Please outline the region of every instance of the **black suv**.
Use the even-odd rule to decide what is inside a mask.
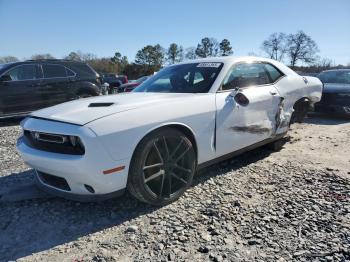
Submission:
[[[0,118],[19,116],[25,115],[32,111],[64,102],[84,97],[101,95],[101,80],[99,76],[91,67],[84,63],[66,60],[58,60],[30,60],[23,62],[0,64]]]

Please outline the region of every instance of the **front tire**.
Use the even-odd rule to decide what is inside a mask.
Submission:
[[[196,153],[190,140],[181,132],[172,128],[163,128],[153,132],[148,135],[140,142],[135,151],[131,163],[128,181],[128,190],[134,197],[143,202],[153,205],[166,205],[178,199],[186,190],[191,184],[196,168]]]

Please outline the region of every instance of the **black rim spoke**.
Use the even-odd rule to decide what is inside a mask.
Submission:
[[[166,158],[169,158],[170,157],[169,150],[166,140],[166,139],[163,135],[163,140],[166,153]]]
[[[162,179],[159,193],[159,197],[162,197],[164,184],[165,179],[165,175],[163,175]]]
[[[174,162],[175,163],[176,163],[185,156],[185,155],[189,150],[191,147],[192,146],[188,146],[184,152],[182,152],[182,154],[178,157],[177,158]]]
[[[180,142],[174,150],[170,156],[170,159],[174,158],[173,157],[181,146],[183,142],[183,138],[181,136],[181,141]]]
[[[187,181],[184,179],[180,177],[173,172],[171,172],[170,176],[171,174],[171,176],[176,178],[178,180],[184,183],[185,184],[187,184]]]
[[[149,166],[144,166],[143,169],[144,170],[152,168],[159,167],[163,166],[163,163],[155,163],[157,164],[147,165]]]
[[[190,169],[185,168],[177,164],[175,164],[174,167],[175,168],[185,172],[190,173],[193,171]]]
[[[161,162],[163,163],[164,162],[163,157],[162,157],[158,148],[156,144],[156,140],[153,144],[154,147]]]
[[[171,190],[172,186],[171,176],[168,174],[167,175],[167,181],[168,193],[167,191],[168,195],[169,196],[170,196],[172,192]]]
[[[146,178],[145,179],[145,183],[147,183],[156,178],[162,175],[164,175],[164,171],[162,170],[159,171],[154,174],[153,174],[150,176]]]

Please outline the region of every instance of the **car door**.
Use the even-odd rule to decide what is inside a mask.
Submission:
[[[51,64],[45,63],[42,65],[42,69],[44,78],[43,79],[40,87],[39,94],[45,106],[50,106],[54,105],[70,100],[71,84],[70,78],[67,73],[68,69],[62,65]]]
[[[37,89],[40,85],[40,73],[38,65],[34,64],[24,64],[13,67],[3,74],[1,78],[6,80],[0,82],[0,99],[2,100],[0,104],[2,108],[0,108],[0,115],[14,115],[29,112],[40,108],[40,97],[38,96]]]
[[[278,113],[281,109],[281,105],[283,101],[274,85],[270,76],[263,63],[240,63],[233,66],[225,78],[220,90],[216,95],[217,116],[216,117],[216,148],[217,156],[221,156],[249,146],[274,136],[278,127],[280,119]]]

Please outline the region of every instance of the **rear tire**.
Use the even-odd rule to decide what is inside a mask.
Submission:
[[[181,132],[172,128],[162,128],[151,133],[141,140],[135,151],[131,162],[127,187],[129,191],[134,197],[143,202],[153,205],[166,205],[178,199],[186,190],[191,184],[196,168],[196,153],[190,140]]]

